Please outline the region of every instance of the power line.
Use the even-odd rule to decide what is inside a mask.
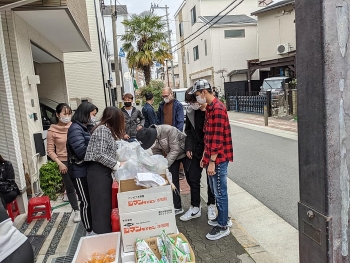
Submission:
[[[207,28],[196,36],[186,43],[182,45],[178,48],[173,51],[172,53],[174,53],[179,50],[183,47],[185,46],[201,35],[214,25],[217,23],[222,19],[229,13],[237,7],[242,3],[245,1],[243,0],[241,0],[238,4],[231,9],[229,11],[216,21],[208,26]],[[198,32],[200,29],[195,32],[196,33],[190,34],[192,35],[198,33]],[[179,42],[177,45],[174,46],[176,46],[180,43],[184,41]],[[233,1],[235,2],[238,0]],[[189,37],[185,38],[188,39],[188,38]]]
[[[175,47],[180,44],[182,43],[189,38],[200,31],[203,28],[209,24],[222,13],[235,3],[238,0],[235,0],[233,1],[225,8],[221,11],[214,17],[209,21],[206,23],[195,32],[190,35],[184,39],[179,42],[179,43],[174,46],[171,47],[171,48]]]

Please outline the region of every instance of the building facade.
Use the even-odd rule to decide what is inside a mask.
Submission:
[[[0,154],[7,160],[12,162],[15,172],[17,183],[23,194],[18,198],[20,209],[23,213],[27,208],[26,173],[30,179],[32,191],[35,195],[39,190],[39,167],[47,161],[45,151],[40,151],[40,146],[43,146],[43,128],[39,98],[44,97],[54,98],[58,100],[67,102],[69,96],[66,85],[66,78],[64,66],[64,54],[68,52],[85,52],[91,50],[90,37],[85,0],[62,0],[53,2],[36,2],[7,11],[0,12],[0,130],[2,136],[0,142]],[[16,1],[1,1],[0,7],[5,7],[5,5]]]
[[[102,13],[104,6],[102,0],[91,0],[86,1],[86,5],[88,20],[88,27],[91,38],[91,51],[82,53],[80,52],[72,52],[64,54],[64,65],[69,99],[73,109],[77,107],[80,101],[89,101],[96,105],[99,109],[99,117],[104,108],[113,104],[112,86],[110,82],[112,75],[108,59],[109,58],[107,41]]]
[[[257,17],[258,23],[258,56],[248,63],[249,68],[248,69],[251,73],[256,70],[260,70],[261,74],[265,77],[286,76],[294,78],[296,77],[295,63],[296,51],[295,11],[295,0],[283,0],[252,13],[253,16]]]
[[[228,81],[247,80],[247,60],[252,59],[257,56],[257,21],[250,16],[251,13],[259,8],[258,1],[252,0],[245,1],[232,10],[235,4],[231,5],[227,10],[218,15],[226,7],[233,1],[191,0],[183,2],[175,15],[177,34],[176,32],[177,43],[182,42],[176,47],[178,56],[179,64],[180,88],[188,88],[197,80],[201,78],[207,79],[213,85],[223,90],[224,82]],[[201,27],[203,32],[200,36],[190,41]],[[202,26],[209,22],[212,26],[209,28]],[[252,77],[258,79],[258,73]]]

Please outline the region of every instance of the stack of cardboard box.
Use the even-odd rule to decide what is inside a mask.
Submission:
[[[120,181],[118,197],[118,202],[122,239],[124,253],[133,252],[134,250],[134,244],[136,239],[146,239],[160,235],[163,230],[168,234],[172,234],[177,233],[177,229],[174,210],[172,192],[171,186],[169,184],[162,186],[146,189],[136,185],[134,179],[129,180],[124,180]]]

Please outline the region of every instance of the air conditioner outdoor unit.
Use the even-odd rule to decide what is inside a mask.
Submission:
[[[277,53],[278,55],[285,54],[289,52],[290,52],[290,44],[288,43],[284,43],[286,44],[281,44],[277,46]]]

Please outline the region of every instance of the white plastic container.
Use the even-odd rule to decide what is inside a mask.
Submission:
[[[79,242],[75,255],[72,262],[75,263],[82,263],[87,261],[91,257],[93,253],[105,254],[109,249],[116,248],[116,258],[114,263],[122,263],[121,256],[121,236],[120,232],[115,232],[113,233],[103,234],[90,236],[86,237],[82,237]]]

